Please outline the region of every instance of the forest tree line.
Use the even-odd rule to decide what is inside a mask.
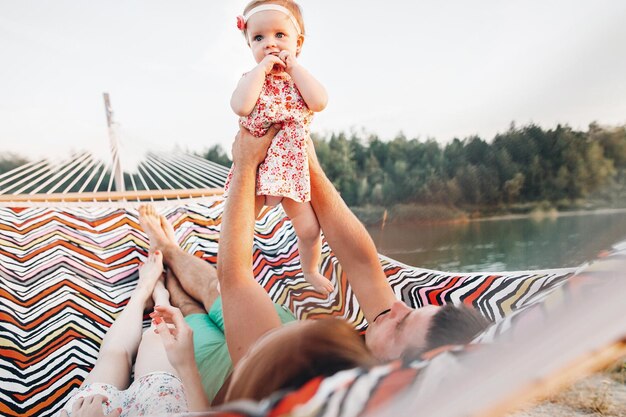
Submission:
[[[511,205],[544,201],[555,203],[579,200],[604,189],[606,198],[611,198],[613,189],[626,190],[626,126],[608,127],[592,123],[586,131],[577,131],[564,124],[548,130],[533,124],[521,127],[511,126],[508,131],[497,135],[489,142],[476,135],[442,144],[434,139],[408,139],[401,134],[388,142],[375,135],[335,133],[325,136],[313,135],[317,155],[324,170],[350,206],[359,207],[369,205],[389,207],[399,204],[439,204],[456,207],[482,207]],[[0,155],[0,174],[26,163],[28,159],[12,154]],[[200,155],[207,159],[228,166],[232,163],[221,146],[216,145]]]
[[[489,142],[478,136],[455,140],[443,145],[433,139],[408,139],[401,134],[389,141],[384,141],[375,135],[364,136],[357,134],[334,133],[327,136],[312,135],[320,164],[349,206],[375,205],[390,206],[407,203],[442,204],[453,206],[487,206],[546,201],[555,203],[565,200],[573,201],[583,199],[605,186],[618,182],[625,182],[626,160],[626,126],[604,127],[592,122],[587,131],[577,131],[566,125],[559,125],[553,129],[546,129],[534,124],[521,127],[511,126],[508,131],[497,135]],[[202,155],[208,159],[224,164],[231,162],[218,144]]]

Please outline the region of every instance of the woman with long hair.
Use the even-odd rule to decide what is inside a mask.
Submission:
[[[264,158],[267,148],[278,129],[273,126],[266,136],[255,138],[239,133],[233,145],[233,160],[238,165],[231,179],[230,190],[223,213],[217,272],[220,286],[224,331],[229,354],[234,367],[231,377],[227,381],[226,401],[241,399],[260,400],[279,390],[299,388],[315,377],[332,375],[339,371],[356,367],[370,367],[376,363],[362,339],[349,323],[340,319],[297,321],[283,325],[274,304],[267,293],[254,278],[252,260],[255,217],[255,181],[257,168]],[[157,331],[165,337],[166,347],[186,342],[177,340],[177,329],[188,327],[179,309],[168,306],[156,306],[155,310],[164,321],[157,324]],[[185,354],[170,355],[170,360],[184,369],[184,363],[193,361],[193,346],[188,346]],[[175,353],[185,349],[173,349]]]

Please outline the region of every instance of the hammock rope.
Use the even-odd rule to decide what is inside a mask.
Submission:
[[[91,156],[87,159],[81,164],[79,168],[82,168],[82,171],[75,176],[74,180],[61,192],[64,193],[68,193],[80,180],[91,172],[92,172],[94,166],[97,162]],[[68,175],[71,177],[73,174]],[[47,193],[50,194],[50,192]]]
[[[47,160],[42,160],[38,162],[34,161],[30,162],[16,168],[5,173],[0,175],[0,187],[5,186],[6,183],[10,185],[9,189],[4,190],[0,189],[0,195],[12,188],[22,183],[15,181],[22,176],[47,164]]]
[[[64,160],[51,160],[45,159],[28,163],[0,175],[0,204],[9,205],[14,203],[61,202],[109,202],[131,200],[138,202],[175,199],[219,195],[230,169],[194,155],[190,155],[179,152],[168,153],[148,152],[138,163],[134,172],[122,171],[123,191],[117,190],[113,167],[118,166],[121,160],[119,148],[113,148],[112,158],[107,162],[94,158],[89,152],[82,152]]]

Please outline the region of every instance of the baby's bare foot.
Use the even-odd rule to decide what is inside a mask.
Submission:
[[[313,272],[311,273],[304,273],[304,277],[307,282],[313,286],[316,291],[322,294],[327,295],[331,293],[334,289],[333,284],[325,277],[318,272]]]
[[[152,205],[141,205],[138,210],[139,215],[138,218],[140,225],[148,237],[150,245],[150,250],[154,251],[158,249],[162,250],[166,245],[172,243],[162,228],[160,217]]]

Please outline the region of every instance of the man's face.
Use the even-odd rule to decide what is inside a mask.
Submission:
[[[437,306],[427,306],[417,309],[413,309],[400,301],[396,301],[392,306],[390,312],[379,317],[372,323],[371,322],[366,332],[366,344],[374,356],[381,360],[393,360],[399,358],[407,348],[423,348],[426,343],[426,335],[432,318],[439,309]]]

